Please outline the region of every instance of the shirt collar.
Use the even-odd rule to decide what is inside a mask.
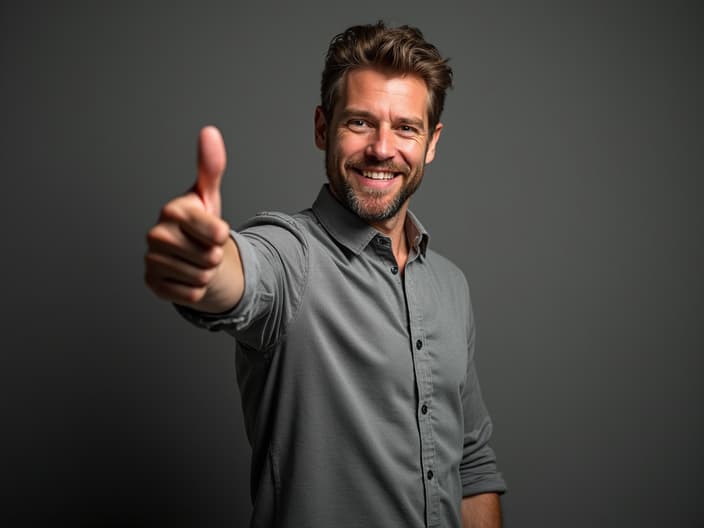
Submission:
[[[406,221],[406,235],[411,247],[415,249],[422,257],[426,256],[427,247],[430,236],[416,216],[408,209]]]
[[[361,253],[372,240],[380,233],[356,215],[343,206],[330,192],[328,184],[324,184],[321,189],[312,207],[314,213],[322,225],[335,240],[357,255]],[[425,257],[429,236],[425,229],[412,212],[408,211],[406,221],[406,235],[410,245],[424,257]]]

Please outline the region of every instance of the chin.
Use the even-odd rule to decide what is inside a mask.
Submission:
[[[377,222],[387,220],[397,215],[404,201],[401,198],[401,192],[395,195],[386,199],[382,203],[377,199],[370,200],[348,192],[345,199],[346,206],[364,220]]]

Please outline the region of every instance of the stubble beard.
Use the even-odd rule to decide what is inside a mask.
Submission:
[[[416,171],[415,175],[411,177],[388,203],[382,203],[388,193],[381,191],[371,190],[365,191],[362,197],[341,174],[331,157],[328,149],[326,153],[326,171],[328,179],[334,194],[343,204],[348,209],[363,220],[369,223],[385,221],[397,215],[404,204],[418,189],[422,180],[424,167],[420,166]],[[353,162],[348,162],[345,167],[348,172],[355,166],[361,166],[361,164]],[[405,173],[395,177],[402,178],[406,177]]]

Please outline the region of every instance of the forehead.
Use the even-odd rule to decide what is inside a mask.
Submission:
[[[350,71],[346,74],[339,103],[343,110],[351,107],[373,112],[389,112],[403,115],[400,117],[414,117],[426,120],[429,106],[429,91],[425,82],[421,77],[411,74],[400,74],[365,68]]]

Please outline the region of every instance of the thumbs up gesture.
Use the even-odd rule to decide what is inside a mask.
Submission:
[[[145,283],[156,295],[166,300],[205,312],[218,313],[234,307],[241,298],[244,287],[243,271],[237,247],[229,235],[229,226],[221,217],[221,200],[220,185],[226,162],[226,153],[222,136],[217,128],[210,126],[200,130],[198,145],[198,169],[196,182],[188,193],[169,202],[163,207],[158,222],[147,234],[147,252],[145,256]]]

